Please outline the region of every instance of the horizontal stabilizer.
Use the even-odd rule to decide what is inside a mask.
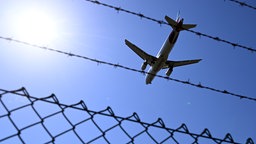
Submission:
[[[177,25],[177,22],[169,17],[167,16],[165,16],[165,19],[172,28],[175,29]]]
[[[173,29],[176,29],[178,24],[177,21],[176,21],[171,18],[167,16],[165,16],[165,19],[168,23]],[[183,24],[182,27],[181,31],[182,30],[189,29],[193,28],[197,26],[196,24]]]
[[[182,27],[184,29],[189,29],[193,28],[197,26],[196,24],[183,24]]]

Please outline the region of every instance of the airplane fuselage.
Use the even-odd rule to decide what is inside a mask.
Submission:
[[[172,49],[175,43],[176,42],[179,35],[179,31],[178,31],[174,29],[169,35],[165,41],[157,55],[157,60],[150,68],[147,75],[146,76],[146,84],[151,84],[151,83],[155,76],[162,68],[165,64]]]

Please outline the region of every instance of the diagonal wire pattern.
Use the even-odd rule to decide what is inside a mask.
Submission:
[[[249,8],[256,10],[256,7],[248,4],[246,2],[242,2],[237,0],[227,0],[233,2],[240,5],[241,6]],[[224,1],[225,1],[226,0],[224,0]]]
[[[228,90],[222,90],[215,88],[203,85],[201,83],[195,84],[197,83],[193,83],[188,80],[181,80],[169,77],[156,74],[151,74],[151,73],[136,69],[128,67],[128,66],[121,65],[117,63],[117,64],[112,63],[101,60],[95,59],[88,57],[76,54],[55,49],[43,46],[41,46],[18,40],[12,38],[4,37],[0,36],[0,39],[11,41],[22,44],[30,46],[41,49],[47,50],[58,53],[66,55],[73,57],[82,58],[80,59],[86,60],[97,63],[98,64],[102,64],[112,66],[115,68],[121,68],[126,70],[135,72],[140,73],[144,75],[147,74],[156,76],[156,77],[164,79],[173,81],[184,84],[199,88],[208,90],[224,94],[236,97],[241,99],[245,99],[250,100],[256,102],[256,98],[251,97],[227,91]]]
[[[184,124],[177,128],[171,128],[167,127],[161,118],[152,123],[142,121],[136,113],[134,113],[130,116],[124,117],[116,115],[110,107],[99,111],[90,110],[83,101],[77,102],[79,103],[69,105],[60,103],[57,97],[53,94],[46,97],[40,98],[30,95],[24,87],[16,90],[8,90],[0,89],[0,124],[5,127],[5,133],[0,133],[0,143],[4,142],[21,143],[71,143],[108,143],[106,144],[115,143],[125,143],[129,144],[140,143],[153,143],[157,144],[170,143],[181,143],[181,140],[186,139],[186,143],[210,143],[208,142],[219,144],[223,143],[240,144],[240,142],[236,142],[230,133],[226,134],[224,138],[218,138],[213,136],[207,128],[200,133],[196,133],[190,132],[186,125]],[[248,144],[254,144],[252,139],[248,138],[245,143]],[[79,120],[74,120],[74,117],[79,117]],[[16,117],[17,113],[20,113],[20,117]],[[78,115],[69,115],[73,113]],[[56,129],[62,129],[60,130],[56,132]],[[55,118],[55,122],[51,120]],[[49,108],[54,107],[54,110]],[[46,110],[47,108],[47,114],[45,114]]]
[[[133,15],[155,22],[161,25],[163,24],[168,25],[169,25],[168,23],[162,20],[158,20],[154,18],[152,18],[141,13],[137,13],[129,10],[124,9],[120,7],[115,6],[100,2],[101,1],[95,0],[83,0],[85,1],[93,3],[99,5],[103,6],[116,10],[118,12],[120,11]],[[194,30],[184,29],[185,30],[197,35],[201,37],[201,36],[206,37],[213,40],[225,43],[231,45],[233,47],[237,47],[242,49],[247,50],[251,52],[256,52],[256,49],[251,47],[247,46],[237,43],[226,40],[216,36],[212,36],[207,34],[195,31]]]

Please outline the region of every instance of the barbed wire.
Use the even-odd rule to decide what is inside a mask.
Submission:
[[[116,115],[110,107],[99,111],[90,110],[83,101],[69,105],[60,103],[57,97],[53,94],[49,96],[40,98],[30,95],[26,89],[23,87],[16,90],[8,90],[0,89],[0,124],[5,126],[5,131],[8,133],[0,133],[0,142],[7,142],[11,139],[16,142],[19,141],[24,144],[29,142],[34,143],[58,143],[58,139],[65,139],[65,142],[71,141],[74,144],[74,140],[68,134],[72,133],[80,143],[93,143],[100,140],[109,144],[114,142],[131,144],[138,143],[142,138],[143,143],[147,143],[147,141],[158,144],[169,143],[180,143],[179,140],[186,138],[187,142],[185,143],[193,143],[197,144],[203,140],[201,139],[206,139],[217,144],[225,143],[238,144],[241,144],[235,141],[230,133],[227,133],[223,139],[212,136],[211,132],[206,128],[200,133],[196,133],[190,132],[185,123],[175,129],[167,127],[161,118],[158,118],[156,122],[151,123],[145,122],[140,119],[137,113],[134,112],[131,116],[125,117]],[[156,131],[160,129],[163,133],[161,138],[158,137]],[[254,144],[252,139],[248,138],[245,144]],[[60,132],[55,132],[56,127],[61,128]],[[47,108],[47,115],[41,110]],[[72,113],[78,114],[77,111],[82,112],[77,115],[69,115]],[[17,96],[20,101],[13,102]],[[73,117],[79,117],[80,119],[75,121]],[[101,121],[97,120],[97,117],[102,117]],[[39,128],[41,128],[40,135],[34,135],[39,133]],[[65,120],[66,126],[61,125]],[[8,101],[12,101],[13,105],[9,104]],[[15,116],[18,112],[21,117]],[[112,123],[110,125],[109,118],[111,118]],[[57,118],[57,120],[50,122],[51,120]],[[28,122],[25,124],[21,125],[22,122]],[[118,128],[118,138],[116,131]],[[29,129],[34,130],[29,132],[28,134]],[[10,129],[14,129],[11,133]]]
[[[55,49],[43,46],[41,46],[18,40],[12,38],[0,36],[0,39],[11,41],[29,46],[54,52],[70,56],[71,57],[75,57],[94,62],[98,64],[102,64],[112,66],[115,68],[121,68],[126,70],[135,72],[140,73],[144,75],[147,74],[152,75],[156,77],[164,79],[173,81],[184,84],[192,86],[199,88],[208,90],[224,94],[236,97],[241,99],[245,99],[250,100],[256,102],[256,98],[251,97],[230,92],[226,90],[222,90],[215,88],[203,85],[201,83],[195,84],[197,83],[193,83],[188,80],[181,80],[169,77],[156,74],[152,74],[148,72],[140,70],[119,64],[120,63],[115,64],[110,62],[106,62],[106,61],[95,59],[88,57],[76,54]]]
[[[137,16],[141,18],[143,18],[157,23],[161,25],[164,24],[170,26],[168,23],[162,20],[157,20],[157,19],[146,16],[145,15],[141,13],[137,13],[129,10],[124,9],[120,7],[115,6],[100,2],[101,1],[95,0],[83,0],[85,1],[100,5],[116,10],[118,12],[122,11],[123,12]],[[203,33],[188,29],[183,29],[197,35],[201,37],[201,36],[206,37],[213,40],[225,43],[230,45],[234,47],[237,47],[242,49],[247,50],[251,52],[256,52],[256,49],[248,46],[241,45],[241,44],[229,41],[216,36],[213,36]]]
[[[227,0],[232,2],[233,2],[240,5],[241,6],[247,7],[252,9],[256,10],[256,7],[248,4],[245,2],[241,2],[237,0]],[[223,0],[225,1],[227,1],[225,0]]]

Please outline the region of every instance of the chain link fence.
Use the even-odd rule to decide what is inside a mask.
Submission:
[[[229,133],[223,138],[217,138],[213,136],[208,129],[206,129],[200,133],[196,133],[190,132],[186,125],[184,124],[177,128],[170,128],[165,125],[162,119],[159,118],[158,120],[152,123],[143,122],[135,112],[130,116],[127,117],[117,116],[110,107],[100,111],[95,111],[88,109],[83,100],[78,103],[69,105],[60,103],[56,96],[53,94],[47,97],[39,98],[30,95],[24,87],[20,89],[11,91],[0,89],[0,124],[1,128],[0,133],[0,143],[20,143],[24,144],[31,143],[55,143],[59,144],[66,143],[82,143],[109,144],[115,143],[119,144],[123,143],[134,144],[132,143],[140,144],[177,143],[208,143],[206,144],[215,143],[241,143],[235,141]],[[249,137],[245,143],[250,144],[254,144],[252,139]]]

